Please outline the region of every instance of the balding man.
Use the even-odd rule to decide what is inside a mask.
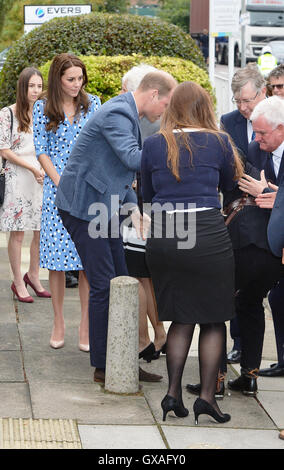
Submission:
[[[258,258],[265,255],[267,259],[266,264],[261,265],[265,271],[261,285],[255,282],[255,298],[259,300],[253,304],[248,301],[253,291],[241,292],[237,301],[240,305],[241,326],[243,342],[247,353],[242,355],[241,364],[244,368],[247,362],[256,369],[255,375],[276,376],[284,375],[284,365],[283,361],[284,347],[284,319],[282,314],[284,297],[283,283],[284,279],[281,270],[281,258],[274,255],[268,242],[267,235],[267,228],[264,223],[262,231],[256,230],[257,236],[254,241],[254,245],[258,248],[255,260],[256,264]],[[255,134],[255,141],[249,146],[248,161],[259,170],[264,170],[265,178],[258,182],[249,176],[241,179],[239,186],[242,191],[255,196],[264,190],[269,192],[269,188],[263,189],[267,184],[267,180],[277,185],[284,175],[284,161],[282,157],[284,149],[284,101],[274,96],[263,101],[258,104],[251,115],[252,123]],[[278,356],[278,363],[269,368],[258,371],[263,343],[259,340],[264,334],[264,314],[261,297],[266,296],[270,290],[269,300],[273,316]],[[271,212],[260,209],[258,216],[267,217],[267,226]],[[240,384],[240,380],[233,381],[230,388],[236,389]],[[252,246],[247,248],[252,249]]]

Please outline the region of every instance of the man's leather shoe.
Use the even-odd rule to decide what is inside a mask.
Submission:
[[[225,394],[225,386],[224,381],[225,375],[219,373],[217,382],[216,386],[215,397],[217,399],[223,399]],[[200,383],[198,384],[188,384],[187,383],[186,388],[188,392],[199,396],[201,391],[201,385]]]
[[[104,383],[105,381],[105,373],[104,369],[95,368],[94,375],[94,380],[95,382]]]
[[[150,382],[159,382],[162,378],[162,376],[154,374],[149,373],[145,371],[140,367],[139,368],[139,381]],[[105,381],[105,370],[96,368],[94,372],[94,381],[97,382],[104,383]]]
[[[248,370],[243,369],[242,368],[240,377],[234,380],[230,380],[228,383],[228,387],[232,390],[241,392],[245,395],[250,396],[256,396],[258,388],[257,385],[257,379],[258,369]]]
[[[227,358],[227,363],[240,363],[241,355],[241,351],[236,349],[233,349],[228,353]]]
[[[282,366],[277,363],[276,364],[272,364],[269,368],[261,369],[260,368],[259,373],[258,375],[266,377],[277,377],[284,376],[284,366]]]
[[[163,378],[162,376],[150,373],[149,373],[145,371],[140,367],[139,368],[139,381],[150,382],[158,382]]]

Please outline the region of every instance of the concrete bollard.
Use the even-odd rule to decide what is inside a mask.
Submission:
[[[134,278],[127,276],[120,276],[111,280],[110,285],[109,317],[108,324],[107,352],[106,363],[105,388],[108,391],[118,393],[135,393],[139,391],[139,381],[138,364],[139,348],[138,344],[139,336],[139,301],[138,290],[139,282]]]

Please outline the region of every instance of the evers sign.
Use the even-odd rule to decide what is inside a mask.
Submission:
[[[91,5],[29,5],[24,7],[24,25],[39,25],[54,18],[58,17],[79,15],[83,14],[87,14],[91,12]]]

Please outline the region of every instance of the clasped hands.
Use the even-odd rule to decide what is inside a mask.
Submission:
[[[262,179],[258,180],[248,175],[244,175],[238,182],[239,187],[242,191],[251,195],[255,197],[255,201],[257,205],[261,208],[268,209],[272,209],[274,204],[278,188],[278,186],[266,181],[265,177],[264,170],[262,170],[260,175]],[[274,191],[272,192],[263,193],[264,188],[269,188]]]
[[[45,174],[44,170],[43,169],[39,169],[39,170],[35,168],[34,170],[33,168],[33,173],[36,180],[39,184],[43,185]]]

